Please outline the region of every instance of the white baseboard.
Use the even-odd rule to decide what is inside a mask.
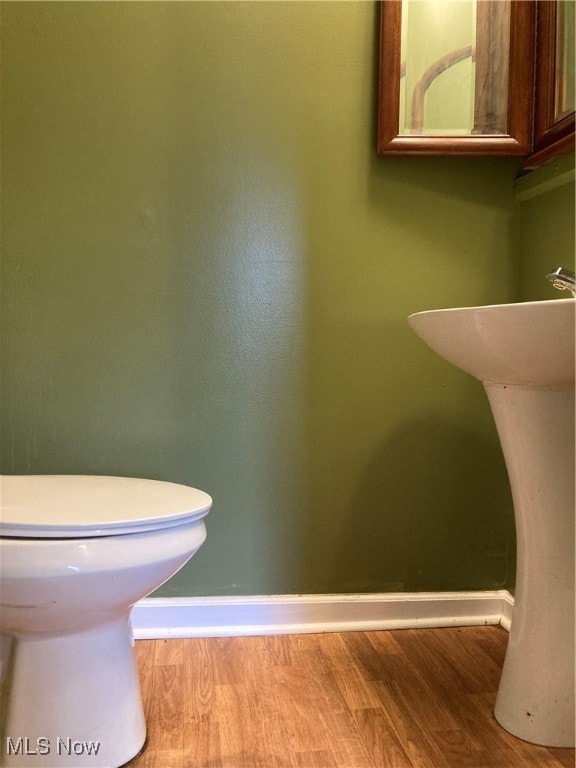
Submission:
[[[514,596],[509,591],[505,590],[502,593],[502,613],[500,623],[507,631],[510,631],[514,608]]]
[[[514,600],[507,590],[494,591],[425,593],[346,594],[165,598],[147,598],[137,603],[131,612],[135,639],[183,638],[310,633],[503,624],[509,630]]]

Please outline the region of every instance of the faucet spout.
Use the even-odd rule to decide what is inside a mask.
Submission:
[[[576,275],[573,271],[560,267],[545,276],[546,278],[551,281],[554,287],[560,290],[569,290],[576,298]]]

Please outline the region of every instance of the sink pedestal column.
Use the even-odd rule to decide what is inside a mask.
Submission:
[[[574,428],[574,386],[548,389],[498,385],[484,383],[496,423],[508,471],[514,503],[517,543],[517,572],[514,610],[508,646],[495,708],[495,717],[506,730],[527,741],[548,746],[575,747],[575,567]]]

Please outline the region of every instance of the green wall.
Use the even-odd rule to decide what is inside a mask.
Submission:
[[[562,294],[542,277],[559,266],[575,270],[575,157],[572,153],[560,157],[531,173],[518,179],[515,185],[515,195],[518,207],[518,215],[516,219],[516,233],[514,239],[520,265],[518,299],[523,300],[538,300],[566,297],[566,293]]]
[[[2,4],[2,249],[3,255],[2,468],[5,473],[84,473],[144,476],[196,485],[214,495],[207,544],[161,593],[176,595],[472,589],[496,588],[513,583],[514,535],[510,496],[496,433],[481,384],[436,358],[408,328],[407,314],[428,308],[507,301],[516,295],[520,265],[514,242],[516,160],[377,158],[375,154],[377,6],[368,2],[31,3]]]

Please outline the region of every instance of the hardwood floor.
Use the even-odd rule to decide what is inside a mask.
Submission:
[[[137,641],[136,646],[148,727],[147,748],[127,765],[133,768],[575,768],[575,750],[543,748],[515,739],[495,722],[492,712],[508,635],[501,627],[460,628],[177,640]]]

